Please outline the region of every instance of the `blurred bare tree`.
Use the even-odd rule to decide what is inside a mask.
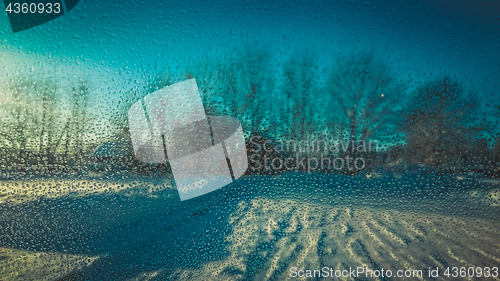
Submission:
[[[331,97],[333,115],[336,122],[331,130],[338,130],[338,134],[343,135],[340,141],[349,141],[349,150],[354,158],[358,153],[357,148],[364,142],[368,151],[369,140],[375,140],[381,143],[391,142],[398,133],[397,125],[404,97],[404,88],[388,65],[382,61],[375,58],[373,54],[360,53],[348,58],[339,59],[327,75],[325,94]],[[352,151],[353,142],[356,149]],[[377,148],[371,147],[372,151]]]
[[[273,131],[276,127],[275,118],[278,114],[277,107],[280,105],[272,101],[276,85],[271,61],[272,57],[266,49],[251,45],[235,53],[224,60],[215,58],[203,60],[186,70],[186,77],[196,79],[206,110],[208,115],[229,115],[237,118],[242,122],[243,128],[247,133],[261,131]]]
[[[35,76],[29,77],[19,77],[13,80],[6,88],[9,101],[2,105],[1,112],[3,122],[0,135],[7,137],[11,150],[11,154],[8,158],[9,164],[16,164],[24,167],[36,165],[45,169],[54,169],[56,165],[67,165],[70,157],[79,162],[84,151],[86,138],[88,134],[92,119],[92,114],[90,110],[90,90],[86,81],[77,81],[74,86],[70,87],[53,78],[46,78]]]
[[[476,148],[476,137],[481,128],[476,125],[474,113],[478,106],[478,102],[474,95],[470,94],[466,96],[464,91],[458,82],[446,77],[438,80],[429,82],[417,89],[405,118],[405,122],[402,129],[405,133],[410,163],[421,163],[433,166],[457,166],[465,164],[466,153]],[[483,145],[482,149],[487,149],[488,144]]]
[[[292,55],[284,64],[283,70],[282,93],[286,98],[286,115],[289,119],[285,124],[288,128],[288,137],[297,140],[305,139],[307,134],[312,133],[317,128],[312,128],[315,122],[313,113],[315,109],[313,104],[316,97],[315,94],[317,90],[314,83],[316,82],[317,72],[316,60],[313,54],[306,53],[301,55],[297,54]]]

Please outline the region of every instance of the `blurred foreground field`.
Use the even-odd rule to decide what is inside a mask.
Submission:
[[[500,267],[500,186],[497,180],[461,176],[457,177],[418,175],[399,178],[360,178],[296,173],[272,177],[256,176],[244,178],[234,184],[192,200],[180,201],[170,179],[149,179],[115,182],[80,180],[36,180],[1,182],[0,222],[3,228],[0,237],[4,247],[0,249],[0,280],[56,280],[71,275],[84,279],[89,276],[110,280],[289,280],[290,268],[317,270],[325,266],[336,269],[363,267],[389,270],[424,270],[439,267],[442,273],[446,267]],[[122,266],[125,260],[134,266]]]
[[[49,198],[56,198],[72,194],[78,196],[82,196],[94,193],[111,192],[117,192],[137,188],[145,189],[152,192],[157,190],[173,188],[173,184],[171,179],[142,180],[132,181],[114,181],[94,180],[72,179],[35,179],[32,180],[0,181],[0,204],[5,203],[16,204],[35,200],[40,197]]]
[[[37,253],[13,249],[0,248],[0,280],[4,281],[23,280],[52,280],[63,276],[76,269],[79,269],[89,265],[99,257],[92,257],[54,253],[45,253],[43,252]]]
[[[204,264],[201,269],[187,270],[180,269],[173,275],[182,280],[256,280],[294,280],[290,276],[290,268],[295,267],[299,270],[320,270],[323,266],[341,270],[348,268],[365,267],[371,270],[379,269],[390,270],[394,273],[398,270],[422,270],[427,276],[426,269],[439,267],[440,276],[437,280],[443,279],[444,266],[453,267],[500,267],[500,222],[469,218],[461,218],[446,216],[370,208],[340,207],[300,203],[294,200],[274,200],[262,198],[241,202],[237,211],[229,219],[233,233],[226,238],[231,243],[228,248],[229,256],[222,260]],[[425,277],[410,280],[430,279]],[[352,280],[349,278],[337,278],[343,280]],[[487,280],[500,280],[492,277]]]

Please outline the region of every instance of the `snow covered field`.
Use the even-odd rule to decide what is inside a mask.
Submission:
[[[34,200],[0,205],[0,246],[28,251],[36,262],[49,264],[63,259],[79,278],[83,280],[98,276],[102,279],[167,280],[284,280],[290,278],[290,269],[305,270],[317,270],[323,267],[342,269],[350,267],[366,267],[372,270],[383,268],[393,270],[425,270],[430,267],[443,269],[456,266],[493,267],[500,265],[500,221],[500,187],[496,181],[474,178],[460,178],[443,175],[410,174],[399,178],[391,177],[374,178],[294,173],[273,177],[255,176],[244,178],[222,189],[194,199],[180,202],[172,186],[139,182],[127,185],[116,184],[85,193],[70,193],[58,198],[38,198]],[[20,266],[13,255],[2,254],[1,268],[6,272],[13,272],[12,267]],[[89,185],[60,181],[59,188],[85,187]],[[58,274],[62,276],[72,270],[60,270]]]

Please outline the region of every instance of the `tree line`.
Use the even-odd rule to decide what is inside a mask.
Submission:
[[[1,158],[3,168],[8,167],[20,170],[24,170],[35,167],[42,173],[53,170],[61,170],[68,166],[79,166],[86,161],[85,152],[89,145],[88,140],[90,124],[95,121],[91,108],[91,87],[88,81],[80,80],[68,85],[53,78],[28,77],[13,78],[2,90],[4,97],[7,101],[0,106],[0,115],[2,119],[0,126]]]
[[[78,169],[83,166],[97,162],[107,162],[108,170],[119,164],[129,170],[168,169],[164,166],[139,163],[133,159],[128,131],[127,112],[131,105],[146,95],[171,84],[190,78],[196,79],[207,115],[235,116],[242,123],[246,139],[256,136],[275,141],[303,140],[307,134],[313,140],[336,140],[353,142],[375,140],[381,144],[381,151],[365,153],[351,150],[351,157],[366,157],[372,167],[385,166],[424,165],[438,167],[457,167],[492,166],[498,162],[500,151],[500,139],[495,134],[498,116],[485,111],[477,92],[469,91],[457,80],[445,75],[424,83],[410,91],[406,82],[392,69],[390,64],[371,53],[356,53],[337,58],[328,69],[319,69],[316,57],[313,52],[295,53],[284,61],[276,62],[272,54],[264,48],[251,46],[220,58],[214,57],[201,59],[178,74],[162,73],[148,77],[146,83],[119,94],[120,98],[110,118],[110,135],[94,144],[88,136],[93,134],[91,123],[99,122],[92,113],[92,92],[90,83],[84,79],[62,87],[60,81],[38,79],[26,77],[13,80],[5,89],[11,101],[1,105],[0,112],[3,121],[0,127],[2,168],[23,169],[34,166],[48,170]],[[110,147],[121,147],[98,156],[94,151],[106,141]],[[299,152],[313,157],[318,152]]]

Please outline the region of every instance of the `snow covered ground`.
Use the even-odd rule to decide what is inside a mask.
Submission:
[[[41,198],[0,205],[0,247],[36,253],[32,258],[38,263],[69,265],[72,269],[72,276],[79,280],[213,280],[285,280],[290,278],[290,269],[305,270],[317,270],[326,267],[336,270],[352,267],[366,267],[372,270],[424,270],[439,267],[441,272],[446,267],[462,266],[487,267],[500,266],[500,185],[494,180],[471,176],[414,173],[395,177],[387,175],[380,177],[348,176],[292,173],[274,177],[254,176],[243,178],[228,186],[200,197],[181,202],[172,186],[142,181],[126,184],[117,183],[103,190],[99,188],[87,193],[67,193],[62,197]],[[3,272],[13,272],[13,267],[20,265],[9,255],[2,255],[1,263]],[[30,278],[39,278],[36,270]],[[62,270],[58,276],[64,276],[68,271]],[[58,183],[62,190],[64,181]],[[90,185],[69,185],[65,187]]]

